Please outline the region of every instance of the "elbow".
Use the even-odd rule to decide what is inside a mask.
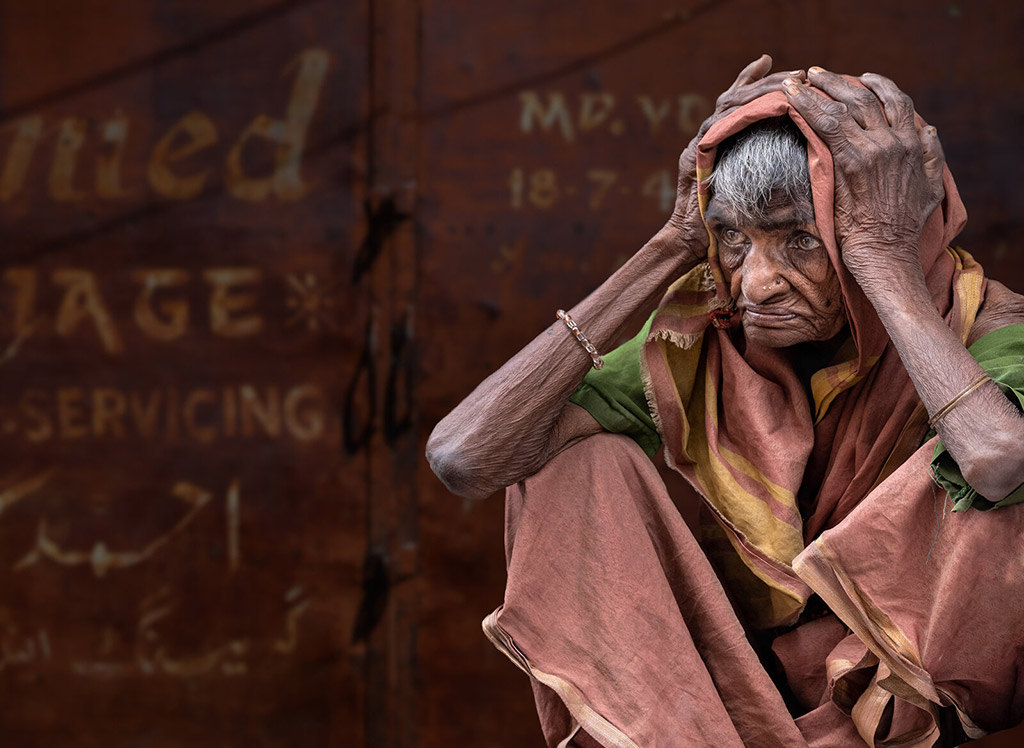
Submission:
[[[496,488],[481,485],[477,475],[465,451],[442,436],[435,430],[428,439],[426,447],[426,458],[432,470],[450,492],[465,498],[477,499],[484,498],[493,493]]]
[[[961,465],[961,472],[967,484],[989,501],[997,502],[1006,497],[1024,483],[1024,444],[1018,439],[1010,437],[1000,438],[979,454],[973,455]]]

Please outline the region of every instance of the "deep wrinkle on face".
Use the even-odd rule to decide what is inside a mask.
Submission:
[[[752,221],[745,219],[729,205],[712,197],[705,215],[707,226],[715,234],[721,268],[741,316],[743,329],[747,340],[771,347],[786,347],[813,341],[829,341],[841,332],[846,323],[839,281],[813,220],[813,209],[809,202],[768,204],[764,220]]]

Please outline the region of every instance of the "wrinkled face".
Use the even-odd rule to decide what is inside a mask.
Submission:
[[[830,340],[842,330],[846,322],[839,281],[813,221],[813,209],[809,202],[776,204],[769,207],[766,220],[753,225],[739,216],[730,206],[712,197],[706,213],[706,223],[716,237],[721,267],[741,317],[745,335],[748,340],[770,347],[785,347],[805,342]]]

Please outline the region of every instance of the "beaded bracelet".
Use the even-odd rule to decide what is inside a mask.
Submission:
[[[599,371],[604,365],[604,360],[595,347],[579,328],[568,313],[561,309],[556,312],[557,318],[561,319],[576,338],[584,349],[591,357],[593,368]]]
[[[980,375],[955,396],[933,416],[929,420],[928,425],[931,428],[960,404],[967,396],[987,382],[992,380],[986,372]]]

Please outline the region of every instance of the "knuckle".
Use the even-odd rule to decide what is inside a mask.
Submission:
[[[845,104],[836,101],[828,100],[822,102],[820,106],[823,112],[832,117],[837,117],[846,113],[848,109]]]
[[[859,88],[853,95],[853,100],[856,105],[861,108],[868,108],[873,106],[877,106],[877,98],[870,92]]]
[[[891,79],[885,76],[879,75],[875,75],[873,81],[880,90],[889,93],[896,92],[900,90]]]
[[[835,117],[828,115],[824,115],[816,123],[817,127],[822,134],[831,136],[838,135],[841,131],[841,127],[839,122]]]

